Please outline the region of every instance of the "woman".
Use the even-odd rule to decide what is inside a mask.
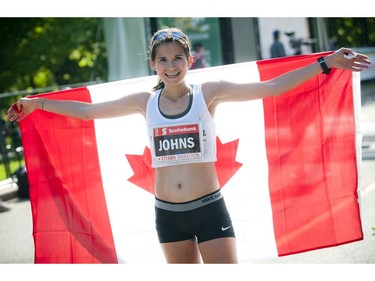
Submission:
[[[185,81],[186,74],[193,62],[189,41],[186,35],[178,29],[169,28],[155,32],[150,43],[150,67],[158,74],[159,81],[152,91],[135,93],[113,101],[93,104],[74,101],[59,101],[40,98],[23,98],[8,110],[8,118],[12,121],[20,121],[35,110],[39,109],[85,120],[114,117],[138,113],[142,114],[146,119],[152,154],[152,165],[155,169],[155,207],[157,232],[167,263],[237,263],[235,232],[219,187],[215,167],[216,155],[214,115],[217,107],[221,102],[246,101],[280,95],[317,75],[323,72],[327,75],[332,67],[361,72],[370,62],[366,56],[355,53],[349,49],[343,48],[310,65],[264,82],[240,84],[226,81],[212,81],[197,85],[188,85]]]

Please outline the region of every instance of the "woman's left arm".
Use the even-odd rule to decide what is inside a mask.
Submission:
[[[245,101],[266,98],[272,96],[278,96],[290,90],[307,81],[317,75],[322,74],[325,62],[327,69],[334,68],[344,69],[357,72],[367,68],[371,62],[366,55],[355,53],[350,49],[346,48],[341,48],[335,52],[324,57],[324,61],[321,63],[317,61],[304,67],[288,72],[269,80],[255,83],[245,83],[243,84],[224,81],[211,82],[211,86],[207,86],[205,87],[213,89],[211,98],[211,102],[216,103],[227,101]]]

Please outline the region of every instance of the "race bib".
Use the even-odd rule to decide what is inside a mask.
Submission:
[[[155,160],[159,162],[180,161],[194,159],[201,159],[203,154],[202,136],[200,124],[186,124],[182,125],[166,126],[153,128],[152,134],[155,156]]]

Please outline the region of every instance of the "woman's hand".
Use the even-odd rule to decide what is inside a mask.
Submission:
[[[362,54],[353,52],[350,48],[341,48],[340,49],[329,55],[325,57],[325,61],[329,69],[330,68],[336,68],[348,70],[357,72],[368,68],[371,62],[367,56]]]
[[[38,109],[42,108],[42,106],[44,102],[44,98],[32,98],[34,99],[26,98],[21,98],[10,107],[7,112],[7,118],[11,121],[20,121],[22,120],[35,110]]]

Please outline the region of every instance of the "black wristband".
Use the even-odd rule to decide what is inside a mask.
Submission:
[[[319,57],[317,60],[319,63],[322,69],[324,74],[328,75],[330,73],[331,69],[332,68],[328,68],[327,64],[325,62],[324,57]]]

